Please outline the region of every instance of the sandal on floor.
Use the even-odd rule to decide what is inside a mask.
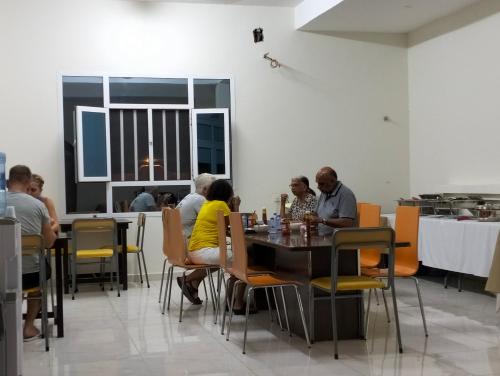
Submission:
[[[182,277],[177,277],[177,282],[181,290],[184,295],[191,303],[195,305],[199,305],[203,303],[199,297],[195,297],[194,294],[197,291],[193,287],[184,280],[184,286],[182,282]]]

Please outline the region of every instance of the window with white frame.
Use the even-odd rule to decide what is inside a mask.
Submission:
[[[101,76],[77,76],[63,75],[62,80],[66,206],[66,214],[91,213],[117,213],[130,211],[132,200],[144,190],[155,195],[158,210],[164,205],[174,205],[193,189],[192,178],[202,172],[208,172],[225,179],[231,179],[231,144],[230,140],[231,88],[231,79],[164,78]]]

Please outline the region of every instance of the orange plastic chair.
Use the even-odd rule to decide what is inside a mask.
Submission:
[[[239,280],[235,282],[235,286],[240,283],[244,283],[248,285],[247,294],[247,302],[250,302],[250,296],[254,290],[263,288],[286,287],[294,288],[296,294],[305,336],[309,348],[310,343],[308,331],[304,315],[303,307],[297,285],[294,281],[287,280],[282,278],[277,274],[248,275],[248,261],[242,221],[240,213],[230,213],[229,218],[231,228],[232,250],[233,250],[232,273]],[[233,289],[230,306],[226,340],[229,340],[230,331],[233,312],[234,301],[236,288]],[[246,308],[243,348],[243,354],[245,354],[249,309],[250,305],[247,303]]]
[[[395,232],[396,243],[401,242],[409,242],[411,246],[405,247],[397,247],[395,255],[395,269],[394,273],[396,278],[409,278],[414,281],[418,297],[425,335],[428,336],[424,309],[418,280],[415,275],[419,268],[418,251],[419,211],[419,207],[401,206],[396,207]],[[387,269],[371,268],[373,269],[362,269],[362,274],[374,277],[387,277]]]
[[[218,210],[217,215],[218,238],[219,248],[219,264],[221,269],[221,273],[219,273],[217,283],[217,298],[216,302],[217,306],[214,323],[216,324],[220,308],[220,296],[222,284],[224,282],[226,292],[229,291],[228,284],[229,281],[226,282],[224,275],[224,271],[233,276],[232,268],[227,264],[227,252],[226,233],[227,227],[226,218],[222,210]],[[275,274],[271,271],[268,271],[258,266],[253,267],[247,267],[248,274],[250,275],[271,274]],[[283,328],[275,293],[273,293],[277,314],[278,322],[282,330]],[[265,289],[266,298],[268,304],[271,322],[273,321],[268,291]],[[224,325],[221,326],[221,334],[224,334]],[[230,297],[226,296],[226,300]]]
[[[211,269],[219,268],[219,265],[199,264],[189,264],[185,240],[183,234],[183,229],[181,220],[180,209],[162,208],[163,234],[163,252],[170,265],[167,275],[167,284],[165,288],[162,313],[164,314],[167,301],[167,290],[168,292],[168,300],[167,311],[170,307],[171,294],[173,275],[173,271],[175,267],[184,269],[182,277],[182,283],[184,283],[186,272],[190,270],[205,269],[209,280],[209,286],[214,307],[215,312],[214,290],[215,288],[211,274]],[[182,321],[184,294],[181,294],[181,302],[180,307],[179,322]]]
[[[360,203],[362,204],[358,204],[359,208],[359,228],[374,227],[380,227],[380,217],[381,207],[377,205],[365,203]],[[373,268],[379,265],[381,258],[380,253],[380,249],[372,248],[374,249],[360,249],[360,264],[361,268]]]

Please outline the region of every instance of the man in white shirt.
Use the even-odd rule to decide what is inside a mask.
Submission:
[[[177,206],[180,210],[185,237],[189,240],[197,217],[201,207],[206,200],[206,195],[211,184],[216,180],[215,176],[207,173],[203,173],[196,177],[194,181],[195,185],[195,192],[185,196]]]

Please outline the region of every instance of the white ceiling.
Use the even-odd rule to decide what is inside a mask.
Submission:
[[[435,20],[453,13],[465,7],[475,3],[480,0],[343,0],[338,4],[301,27],[302,30],[315,31],[371,32],[390,33],[407,33]]]
[[[271,6],[294,7],[303,0],[141,0],[144,1],[149,1],[172,2],[194,3],[215,4],[238,5],[245,5],[256,6],[260,5]]]

